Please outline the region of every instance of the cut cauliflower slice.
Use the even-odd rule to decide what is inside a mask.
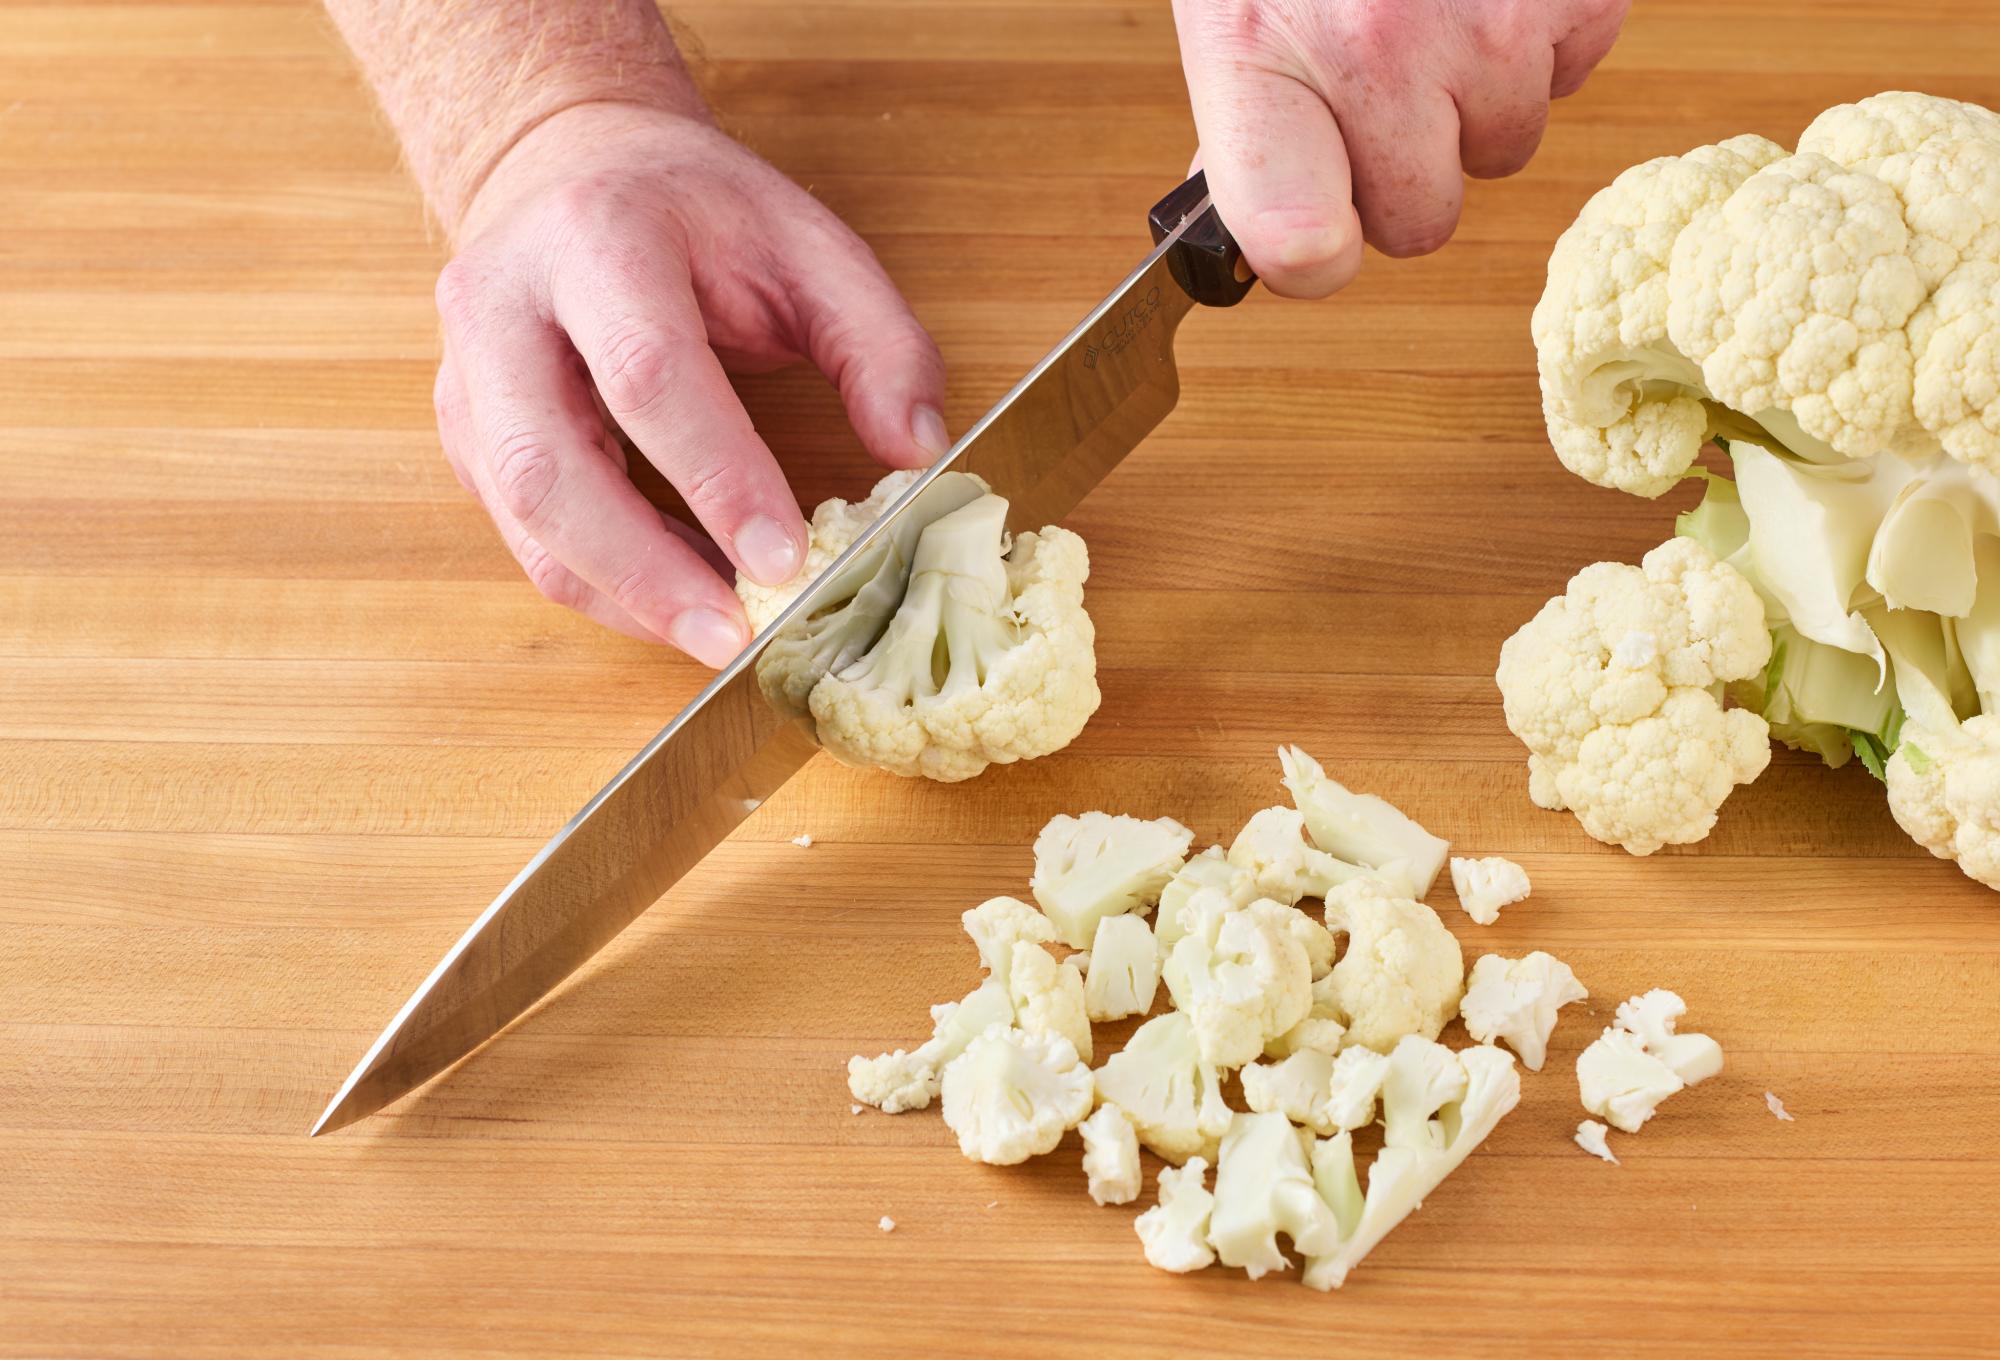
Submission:
[[[1349,1046],[1336,1056],[1329,1075],[1328,1092],[1320,1121],[1329,1127],[1328,1131],[1353,1131],[1373,1122],[1379,1098],[1388,1075],[1390,1056],[1366,1048]]]
[[[1054,924],[1032,907],[1012,897],[1000,896],[991,899],[961,914],[961,924],[976,946],[982,965],[992,978],[1004,987],[1008,984],[1015,945],[1020,942],[1046,944],[1056,940]]]
[[[1327,1052],[1306,1048],[1276,1062],[1254,1062],[1242,1068],[1239,1075],[1246,1105],[1254,1112],[1281,1114],[1292,1122],[1329,1136],[1339,1129],[1327,1121],[1327,1107],[1335,1061]]]
[[[1327,925],[1347,937],[1346,948],[1328,976],[1326,991],[1336,1016],[1346,1027],[1345,1043],[1387,1052],[1406,1034],[1433,1039],[1455,1014],[1461,997],[1464,969],[1459,943],[1432,909],[1373,879],[1358,879],[1340,887],[1327,899]]]
[[[1360,1194],[1348,1133],[1315,1145],[1313,1160],[1315,1181],[1342,1227],[1341,1240],[1332,1251],[1309,1255],[1303,1282],[1322,1291],[1340,1287],[1354,1266],[1453,1172],[1520,1099],[1520,1080],[1511,1056],[1490,1046],[1456,1052],[1412,1035],[1400,1041],[1389,1059],[1389,1072],[1383,1086],[1385,1142],[1369,1171],[1365,1197]]]
[[[1160,960],[1151,930],[1140,916],[1125,914],[1102,918],[1097,925],[1088,959],[1084,997],[1090,1021],[1111,1021],[1150,1012],[1157,992]]]
[[[1284,781],[1315,845],[1333,857],[1377,871],[1375,876],[1394,882],[1406,881],[1417,899],[1429,893],[1448,856],[1449,846],[1385,800],[1373,795],[1354,793],[1328,775],[1320,764],[1295,744],[1278,749]]]
[[[1214,1065],[1203,1061],[1190,1018],[1177,1012],[1157,1016],[1139,1027],[1121,1051],[1111,1057],[1094,1075],[1099,1100],[1117,1104],[1134,1126],[1140,1141],[1164,1159],[1178,1164],[1194,1156],[1212,1157],[1232,1115],[1221,1094],[1220,1074]]]
[[[1955,862],[1966,875],[1992,888],[2000,889],[2000,715],[1980,715],[1952,727],[1909,723],[1903,728],[1900,743],[1885,770],[1890,809],[1904,831],[1935,856]]]
[[[1650,1119],[1663,1099],[1722,1070],[1723,1054],[1719,1044],[1705,1034],[1676,1034],[1674,1025],[1685,1012],[1685,1003],[1672,991],[1655,989],[1619,1005],[1614,1023],[1580,1054],[1576,1065],[1583,1108],[1624,1132],[1635,1133]]]
[[[1282,1233],[1299,1253],[1313,1256],[1333,1252],[1340,1244],[1340,1229],[1334,1213],[1316,1189],[1302,1136],[1281,1113],[1237,1113],[1221,1143],[1208,1237],[1223,1265],[1243,1268],[1251,1280],[1291,1264],[1276,1240]]]
[[[1105,1103],[1078,1126],[1084,1146],[1083,1165],[1091,1198],[1100,1205],[1124,1204],[1136,1199],[1142,1186],[1142,1175],[1137,1136],[1129,1120],[1115,1103]]]
[[[1087,811],[1079,817],[1059,815],[1046,824],[1035,841],[1031,892],[1057,928],[1060,939],[1075,949],[1090,948],[1098,922],[1109,916],[1149,909],[1183,865],[1194,833],[1168,818],[1148,820]]]
[[[1208,1242],[1215,1198],[1203,1185],[1208,1163],[1203,1157],[1192,1157],[1182,1168],[1163,1168],[1158,1178],[1158,1203],[1138,1216],[1134,1223],[1148,1263],[1161,1270],[1180,1274],[1211,1266],[1216,1257]]]
[[[1222,1067],[1238,1067],[1256,1058],[1267,1044],[1306,1017],[1311,1007],[1311,958],[1288,919],[1296,910],[1265,899],[1230,911],[1219,904],[1202,905],[1166,963],[1163,975],[1175,1005],[1192,1023],[1203,1062]]]
[[[1034,758],[1062,749],[1079,733],[1100,702],[1095,678],[1094,629],[1082,603],[1089,559],[1081,538],[1058,527],[1016,535],[1008,552],[1005,533],[1007,502],[989,494],[932,522],[917,540],[907,589],[882,634],[863,653],[812,686],[808,704],[823,746],[845,763],[953,783],[977,775],[991,764]]]
[[[1476,924],[1494,925],[1501,908],[1527,899],[1532,891],[1527,874],[1517,863],[1500,856],[1489,856],[1478,859],[1454,856],[1450,860],[1450,875],[1454,891],[1462,907]],[[1642,662],[1632,660],[1640,651],[1627,650],[1621,657],[1615,647],[1612,664],[1645,664],[1652,659],[1649,655]],[[1636,634],[1638,638],[1651,640],[1645,634]],[[1643,652],[1645,644],[1637,644]]]
[[[1509,959],[1489,953],[1475,962],[1460,1010],[1469,1036],[1487,1044],[1499,1038],[1511,1046],[1529,1071],[1540,1071],[1546,1057],[1547,1042],[1557,1022],[1559,1007],[1589,997],[1569,966],[1544,951],[1534,951],[1519,959]]]
[[[1064,1132],[1082,1122],[1092,1104],[1092,1077],[1071,1043],[1060,1035],[1035,1035],[997,1024],[984,1031],[945,1067],[942,1080],[943,1120],[957,1137],[961,1151],[968,1159],[994,1165],[1012,1165],[1055,1149]]]
[[[1608,562],[1588,566],[1503,645],[1496,675],[1509,728],[1529,747],[1530,796],[1539,807],[1573,810],[1589,835],[1639,855],[1705,838],[1731,789],[1760,775],[1769,763],[1769,726],[1757,712],[1724,708],[1716,692],[1724,683],[1760,675],[1772,652],[1762,603],[1748,580],[1692,539],[1675,538],[1651,550],[1638,567]],[[1635,633],[1651,639],[1650,647],[1624,653],[1628,660],[1651,653],[1643,666],[1619,665],[1618,648]]]
[[[1322,898],[1340,883],[1373,871],[1341,861],[1308,843],[1304,816],[1296,808],[1279,806],[1256,812],[1228,848],[1228,861],[1252,877],[1257,895],[1291,906],[1306,897]]]
[[[1245,906],[1258,896],[1254,875],[1230,861],[1222,847],[1214,846],[1188,859],[1160,893],[1155,928],[1156,943],[1163,959],[1186,932],[1187,906],[1199,894],[1206,894],[1209,900],[1219,900],[1231,907]]]
[[[1077,970],[1063,966],[1039,944],[1019,940],[1015,945],[1007,984],[1018,1027],[1032,1035],[1058,1035],[1068,1040],[1086,1064],[1092,1059],[1091,1025],[1087,1014],[1084,980]]]
[[[938,1093],[944,1067],[963,1052],[969,1043],[991,1025],[1011,1024],[1014,1012],[1005,984],[990,979],[960,1001],[932,1006],[933,1037],[911,1053],[901,1049],[872,1058],[857,1056],[848,1061],[849,1089],[855,1100],[893,1114],[927,1107]]]

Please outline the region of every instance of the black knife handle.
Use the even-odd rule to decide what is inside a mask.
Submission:
[[[1211,203],[1189,224],[1169,256],[1169,267],[1177,283],[1196,303],[1214,307],[1228,307],[1242,301],[1256,280],[1235,241]],[[1153,206],[1148,218],[1156,245],[1173,232],[1208,195],[1205,172],[1199,171]]]

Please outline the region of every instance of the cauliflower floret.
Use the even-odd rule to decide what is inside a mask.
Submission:
[[[1156,942],[1163,959],[1186,932],[1187,908],[1196,895],[1204,893],[1233,907],[1245,906],[1258,896],[1254,875],[1230,862],[1223,847],[1213,846],[1188,860],[1161,891],[1155,929]]]
[[[1450,860],[1450,875],[1454,891],[1462,907],[1476,924],[1494,925],[1501,908],[1528,899],[1531,889],[1527,873],[1515,862],[1499,856],[1489,856],[1477,859],[1453,856]],[[1633,667],[1649,664],[1653,657],[1648,652],[1653,640],[1649,634],[1634,634],[1644,642],[1630,646],[1624,640],[1613,649],[1612,664]]]
[[[1609,1149],[1607,1137],[1608,1130],[1606,1125],[1594,1120],[1580,1121],[1573,1139],[1580,1148],[1613,1165],[1619,1165],[1619,1158]]]
[[[1098,705],[1093,626],[1082,604],[1089,559],[1081,538],[1058,527],[1017,535],[1004,558],[1006,501],[986,495],[928,525],[917,540],[908,586],[887,628],[860,657],[829,673],[810,690],[809,707],[823,746],[846,763],[949,782],[971,778],[989,765],[1039,757],[1063,748],[1079,733]]]
[[[1320,764],[1296,745],[1279,748],[1284,784],[1303,818],[1313,843],[1328,855],[1378,871],[1376,875],[1394,882],[1407,881],[1415,898],[1427,895],[1448,858],[1449,843],[1432,834],[1388,802],[1373,795],[1353,793],[1328,775]]]
[[[1978,259],[1967,263],[1948,276],[1912,322],[1911,333],[1917,352],[1913,397],[1915,413],[1925,428],[1936,433],[1947,454],[1987,473],[2000,474],[2000,264]]]
[[[1476,960],[1460,1010],[1469,1036],[1483,1043],[1504,1039],[1529,1071],[1539,1071],[1545,1062],[1547,1043],[1563,1005],[1587,999],[1587,992],[1568,965],[1541,950],[1513,960],[1489,953]]]
[[[969,1043],[991,1025],[1012,1023],[1014,1012],[1005,983],[990,979],[960,1001],[932,1006],[933,1037],[911,1053],[900,1049],[872,1058],[857,1056],[848,1061],[849,1089],[855,1100],[893,1114],[927,1107],[938,1092],[944,1067],[963,1052]]]
[[[1124,1204],[1136,1199],[1142,1186],[1142,1175],[1137,1137],[1130,1121],[1115,1103],[1105,1103],[1078,1126],[1084,1146],[1083,1165],[1091,1198],[1100,1205]]]
[[[1266,1044],[1306,1017],[1311,1007],[1311,958],[1287,919],[1294,909],[1264,899],[1230,911],[1217,904],[1199,905],[1187,934],[1177,943],[1164,968],[1164,978],[1176,1006],[1192,1022],[1203,1061],[1221,1067],[1237,1067],[1258,1057]]]
[[[1904,831],[1936,857],[1956,862],[1963,873],[1988,886],[2000,890],[2000,715],[1980,715],[1950,729],[1914,723],[1904,725],[1900,744],[1885,770],[1890,809]]]
[[[1068,1040],[1086,1064],[1092,1057],[1091,1029],[1086,1007],[1084,980],[1077,970],[1061,965],[1041,945],[1022,940],[1015,944],[1008,982],[1009,995],[1015,1009],[1015,1024],[1031,1035],[1058,1035]]]
[[[1628,1133],[1636,1133],[1656,1111],[1660,1101],[1680,1090],[1714,1075],[1724,1066],[1721,1046],[1704,1034],[1675,1034],[1674,1026],[1686,1005],[1674,992],[1656,989],[1619,1005],[1614,1023],[1580,1054],[1576,1065],[1583,1108]]]
[[[945,1067],[942,1080],[942,1108],[945,1124],[957,1135],[961,1152],[972,1160],[994,1165],[1012,1165],[1055,1149],[1064,1132],[1082,1122],[1093,1103],[1091,1071],[1080,1062],[1073,1044],[1059,1035],[1035,1035],[997,1024],[984,1031]]]
[[[1314,1179],[1342,1227],[1342,1239],[1333,1251],[1309,1255],[1303,1283],[1323,1291],[1340,1287],[1353,1267],[1448,1176],[1520,1100],[1520,1080],[1511,1056],[1490,1046],[1456,1052],[1411,1035],[1401,1040],[1389,1058],[1389,1072],[1383,1086],[1385,1142],[1369,1171],[1366,1198],[1360,1197],[1348,1133],[1318,1144],[1313,1151]]]
[[[1281,1114],[1293,1122],[1327,1136],[1339,1130],[1327,1121],[1326,1108],[1336,1059],[1324,1051],[1301,1049],[1275,1063],[1254,1062],[1242,1068],[1240,1074],[1245,1103],[1254,1112]]]
[[[1759,776],[1769,763],[1769,727],[1761,715],[1740,708],[1725,711],[1715,692],[1722,683],[1760,675],[1772,652],[1762,603],[1748,580],[1692,539],[1674,538],[1649,552],[1638,567],[1608,562],[1588,566],[1503,645],[1496,675],[1509,728],[1529,747],[1530,795],[1539,807],[1573,810],[1589,835],[1640,855],[1705,837],[1730,790]],[[1613,653],[1634,633],[1652,638],[1651,657],[1642,667],[1618,665]]]
[[[1103,918],[1098,922],[1088,960],[1085,999],[1089,1018],[1093,1021],[1110,1021],[1147,1013],[1152,1007],[1157,989],[1160,961],[1152,932],[1142,917],[1126,914]]]
[[[1158,1203],[1135,1219],[1135,1229],[1142,1242],[1146,1260],[1156,1268],[1175,1273],[1186,1273],[1212,1265],[1216,1257],[1208,1242],[1214,1197],[1203,1185],[1208,1163],[1203,1157],[1193,1157],[1182,1168],[1164,1167],[1158,1178]]]
[[[1339,1248],[1340,1228],[1332,1210],[1317,1191],[1300,1133],[1279,1113],[1237,1113],[1221,1144],[1208,1238],[1223,1265],[1243,1268],[1253,1281],[1270,1271],[1287,1269],[1290,1263],[1276,1241],[1280,1233],[1289,1238],[1295,1250],[1308,1256],[1329,1253]]]
[[[852,503],[835,497],[821,503],[811,516],[807,556],[803,566],[790,582],[768,587],[739,574],[734,585],[753,629],[760,632],[809,586],[919,478],[921,469],[892,471],[878,482],[865,500]]]
[[[962,926],[975,943],[982,965],[993,979],[1004,987],[1008,984],[1015,945],[1020,942],[1043,944],[1054,942],[1056,935],[1054,924],[1032,907],[1012,897],[1000,896],[991,899],[961,914]]]
[[[1094,1075],[1099,1100],[1117,1104],[1133,1124],[1141,1142],[1166,1160],[1179,1163],[1195,1156],[1214,1156],[1217,1142],[1228,1126],[1231,1112],[1223,1101],[1219,1070],[1203,1060],[1190,1019],[1175,1011],[1149,1020]]]
[[[1433,1039],[1456,1012],[1462,994],[1463,960],[1458,942],[1432,909],[1373,879],[1358,879],[1340,887],[1327,899],[1327,923],[1334,932],[1347,934],[1346,948],[1328,976],[1327,993],[1337,1018],[1347,1027],[1344,1043],[1388,1052],[1403,1036],[1414,1034]]]
[[[1228,861],[1253,877],[1257,895],[1291,906],[1306,897],[1323,898],[1334,886],[1372,871],[1343,862],[1307,843],[1304,816],[1297,809],[1283,806],[1264,809],[1253,815],[1228,849]]]
[[[1378,1101],[1389,1070],[1390,1057],[1367,1048],[1349,1047],[1340,1051],[1331,1068],[1322,1120],[1334,1130],[1352,1131],[1373,1122]]]
[[[1034,845],[1033,895],[1056,926],[1061,940],[1075,949],[1090,948],[1098,922],[1109,916],[1149,909],[1182,866],[1194,833],[1168,818],[1147,820],[1087,811],[1078,818],[1060,814],[1044,826]]]

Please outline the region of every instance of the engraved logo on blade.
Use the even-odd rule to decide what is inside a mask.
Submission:
[[[1094,343],[1085,347],[1081,361],[1086,369],[1094,369],[1101,354],[1117,354],[1138,337],[1157,315],[1161,301],[1161,290],[1156,284],[1142,297],[1135,300],[1123,311],[1106,319]]]

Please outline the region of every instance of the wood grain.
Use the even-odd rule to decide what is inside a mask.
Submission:
[[[1743,130],[1789,138],[1822,106],[1895,85],[2000,103],[2000,25],[1986,0],[1647,0],[1590,89],[1561,108],[1529,173],[1471,189],[1460,240],[1430,260],[1379,261],[1336,303],[1292,306],[1264,296],[1186,327],[1182,409],[1071,521],[1092,543],[1105,709],[1070,753],[948,789],[812,766],[568,988],[441,1084],[335,1139],[302,1134],[351,1061],[479,905],[701,682],[693,667],[596,630],[537,600],[438,458],[430,429],[431,279],[441,259],[377,116],[310,5],[0,3],[0,827],[0,1356],[1013,1355],[1992,1354],[2000,1216],[2000,905],[1901,836],[1868,779],[1783,754],[1698,851],[1632,861],[1533,808],[1489,678],[1497,644],[1583,561],[1647,548],[1685,497],[1649,504],[1588,488],[1558,469],[1541,434],[1526,326],[1551,240],[1590,192],[1632,161]],[[1723,1076],[1676,1099],[1611,1169],[1575,1151],[1572,1061],[1594,1021],[1567,1018],[1519,1113],[1334,1298],[1218,1272],[1176,1280],[1143,1267],[1127,1213],[1086,1201],[1074,1151],[1004,1172],[963,1162],[934,1115],[849,1115],[843,1059],[919,1036],[928,1003],[963,992],[974,973],[956,913],[1025,880],[1032,834],[1051,813],[1097,807],[1176,816],[1216,840],[1278,794],[1270,747],[1296,738],[1471,849],[1517,854],[1538,890],[1489,930],[1451,921],[1469,950],[1560,952],[1606,1008],[1633,989],[1672,984],[1730,1053]],[[953,363],[952,421],[973,418],[1135,258],[1146,205],[1179,174],[1192,143],[1166,4],[1120,0],[716,0],[676,11],[723,117],[867,234]],[[805,501],[865,486],[868,469],[824,387],[794,372],[742,384]]]

